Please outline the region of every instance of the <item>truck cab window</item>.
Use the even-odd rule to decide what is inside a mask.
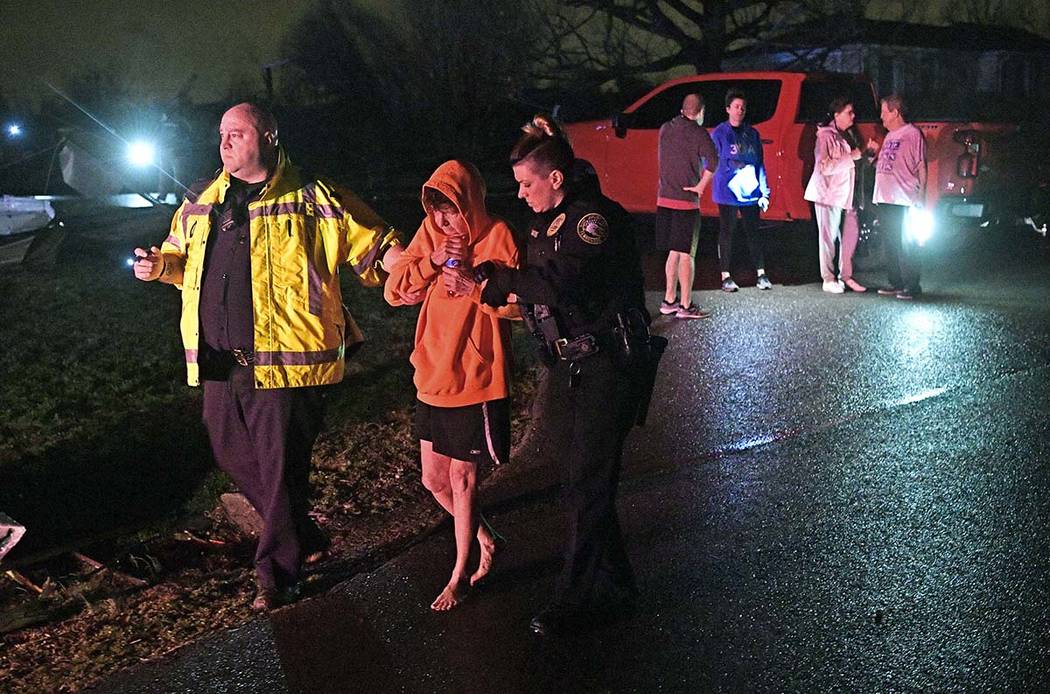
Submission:
[[[640,129],[653,130],[657,129],[679,111],[683,100],[686,95],[697,91],[698,83],[687,83],[673,86],[654,95],[635,110],[628,121],[630,129]]]
[[[878,122],[878,113],[875,97],[868,82],[845,78],[841,79],[820,77],[807,79],[803,83],[796,123],[819,123],[826,120],[828,107],[833,99],[842,96],[851,100],[856,116],[856,122]]]
[[[630,129],[657,129],[679,111],[684,97],[690,93],[701,93],[705,103],[705,127],[712,128],[727,119],[724,102],[727,91],[733,88],[742,89],[748,97],[747,121],[756,124],[769,120],[775,112],[782,83],[778,80],[747,80],[725,81],[716,80],[688,82],[674,85],[652,96],[632,112],[628,121]]]

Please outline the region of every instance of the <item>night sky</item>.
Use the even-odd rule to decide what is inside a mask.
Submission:
[[[195,101],[220,100],[234,83],[261,89],[260,65],[285,57],[282,47],[291,27],[315,3],[310,0],[261,1],[239,0],[138,0],[93,0],[83,2],[0,0],[0,95],[14,104],[33,104],[48,91],[41,78],[62,86],[72,74],[92,69],[115,75],[143,97],[169,99],[193,79],[188,94]],[[906,10],[910,21],[940,23],[950,19],[946,14],[947,0],[929,2]],[[900,18],[901,4],[892,0],[876,0],[868,5],[869,17]],[[1036,3],[1028,8],[1033,22],[1027,28],[1038,33],[1046,33],[1050,12],[1043,3]],[[401,3],[396,0],[357,0],[386,14],[396,10]]]
[[[198,102],[221,98],[233,80],[247,80],[261,86],[260,65],[281,58],[285,34],[313,3],[307,2],[266,2],[202,0],[157,1],[95,0],[88,2],[16,2],[0,0],[0,92],[9,102],[35,101],[48,91],[41,78],[61,86],[72,73],[95,68],[122,78],[144,95],[165,99],[175,95],[196,73],[189,95]]]

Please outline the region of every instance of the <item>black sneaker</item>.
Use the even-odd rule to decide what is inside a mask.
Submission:
[[[725,292],[735,292],[739,290],[738,286],[731,277],[727,277],[722,280],[721,289]]]
[[[904,290],[900,288],[890,287],[883,288],[879,288],[877,291],[878,294],[884,296],[894,296],[903,291]]]
[[[681,309],[681,305],[677,301],[673,302],[669,302],[665,300],[661,300],[661,302],[659,310],[662,315],[671,315],[675,314]]]
[[[763,290],[768,290],[772,289],[773,285],[769,278],[766,274],[762,274],[758,276],[756,285],[758,289]]]
[[[591,626],[588,612],[580,607],[562,606],[553,604],[546,607],[530,621],[529,627],[531,632],[541,637],[552,636],[559,636],[584,632]]]

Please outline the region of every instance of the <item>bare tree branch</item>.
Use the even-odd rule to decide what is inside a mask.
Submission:
[[[550,77],[586,75],[589,81],[597,82],[689,66],[700,72],[720,70],[725,58],[753,49],[788,33],[793,26],[816,20],[834,18],[833,29],[822,40],[829,45],[839,45],[855,35],[855,21],[864,16],[870,0],[685,0],[567,0],[561,3],[550,3],[553,51],[548,52],[540,73]],[[797,53],[797,61],[809,61],[819,56],[812,49]],[[957,0],[961,2],[994,2],[998,0]]]

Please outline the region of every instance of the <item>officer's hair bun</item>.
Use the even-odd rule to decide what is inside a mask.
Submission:
[[[543,171],[559,170],[568,175],[571,170],[575,159],[571,146],[565,136],[552,118],[545,114],[538,114],[522,127],[523,134],[512,150],[510,158],[511,164],[515,165],[527,159],[540,166]]]
[[[560,136],[560,131],[548,115],[542,114],[537,114],[527,123],[522,127],[522,131],[531,136],[536,137],[553,137]]]

